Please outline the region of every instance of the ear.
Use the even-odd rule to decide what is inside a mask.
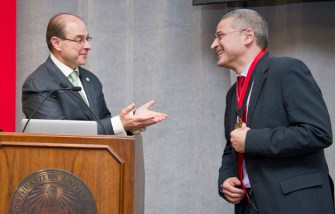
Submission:
[[[255,38],[254,31],[252,28],[247,28],[244,32],[244,41],[246,45],[251,44],[254,40],[255,42]]]
[[[51,43],[53,46],[55,50],[60,51],[61,50],[60,43],[60,39],[54,36],[51,38]]]

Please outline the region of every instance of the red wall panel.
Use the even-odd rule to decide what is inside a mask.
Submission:
[[[1,26],[0,40],[1,44],[0,59],[1,70],[0,77],[0,127],[3,131],[10,132],[15,131],[15,127],[16,97],[16,1],[10,0],[11,1],[6,1],[6,3],[0,14]]]

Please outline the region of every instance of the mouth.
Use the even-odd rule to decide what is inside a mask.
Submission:
[[[218,56],[224,53],[224,51],[222,50],[218,50],[217,53]]]

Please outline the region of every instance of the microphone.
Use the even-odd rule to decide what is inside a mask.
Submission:
[[[107,130],[102,123],[98,117],[93,111],[87,104],[88,103],[84,102],[82,98],[77,95],[78,94],[73,93],[73,91],[81,91],[82,89],[82,88],[77,86],[70,88],[64,83],[60,83],[60,84],[63,88],[67,88],[71,90],[68,90],[75,96],[83,103],[85,104],[94,117],[95,119],[101,126],[104,130],[106,134],[106,135],[110,135],[109,134]]]
[[[62,82],[61,81],[60,85],[62,88],[63,89],[68,90],[66,89],[73,91],[81,91],[82,89],[82,88],[78,86],[70,87],[72,88],[68,87],[69,86],[64,83]]]
[[[54,93],[61,90],[78,91],[82,90],[81,89],[81,87],[73,87],[69,88],[66,84],[62,83],[60,85],[62,88],[55,89],[48,93],[46,97],[44,98],[40,104],[32,113],[28,118],[27,122],[25,124],[24,128],[22,129],[22,133],[24,133],[29,122],[34,115],[40,108],[49,97]]]

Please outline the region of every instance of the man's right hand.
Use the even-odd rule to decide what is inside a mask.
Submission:
[[[224,194],[226,200],[231,203],[234,204],[240,203],[241,201],[244,197],[244,192],[241,188],[241,181],[236,177],[231,177],[227,179],[221,184],[221,190]]]

